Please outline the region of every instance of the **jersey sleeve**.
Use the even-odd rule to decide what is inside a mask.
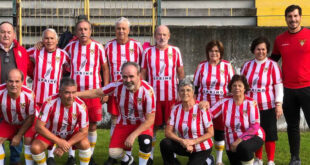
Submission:
[[[147,64],[148,60],[147,62],[148,51],[150,51],[150,49],[146,49],[143,53],[142,55],[141,68],[146,69],[147,69]]]
[[[32,92],[30,96],[29,97],[29,108],[28,115],[35,115],[36,113],[36,109],[35,96],[33,92]]]
[[[230,81],[235,73],[233,66],[232,67],[231,63],[229,63],[228,68],[228,83]]]
[[[107,62],[107,59],[106,59],[104,47],[101,45],[100,44],[98,50],[99,52],[98,51],[99,56],[100,60],[99,58],[101,64],[103,64]]]
[[[85,104],[83,103],[80,108],[80,113],[78,121],[79,121],[79,127],[81,128],[85,128],[89,126],[88,111]]]
[[[119,82],[112,82],[107,85],[101,88],[103,92],[104,95],[113,95],[114,91],[116,90],[119,85]]]
[[[30,58],[34,60],[35,60],[35,56],[36,48],[34,47],[27,49],[27,53]]]
[[[249,120],[250,124],[260,123],[260,116],[258,107],[257,102],[253,100],[254,101],[250,101],[248,106],[249,114]]]
[[[210,112],[211,116],[213,119],[218,117],[222,112],[222,107],[224,103],[221,99],[220,101],[216,102],[216,104],[211,107]]]
[[[148,89],[148,90],[145,95],[146,99],[146,113],[154,113],[156,110],[155,104],[156,102],[153,89],[152,88]]]
[[[277,65],[274,61],[273,63],[272,76],[272,77],[274,84],[277,84],[282,83],[282,74],[280,69],[278,65],[278,63]]]
[[[180,48],[176,48],[177,58],[177,67],[182,67],[183,66],[183,62],[181,53],[179,49]]]
[[[205,130],[206,129],[210,127],[213,126],[213,125],[211,117],[210,111],[206,110],[200,110],[201,113],[204,126]]]
[[[176,125],[175,124],[176,112],[178,108],[178,105],[174,106],[173,106],[171,111],[169,119],[169,123],[168,124],[172,126]]]
[[[203,65],[201,64],[200,63],[196,69],[193,80],[194,80],[193,84],[194,82],[194,86],[200,86],[200,81],[201,77],[199,76],[201,76],[202,68]]]
[[[141,66],[143,54],[143,49],[140,42],[137,42],[137,46],[138,60],[138,64]]]
[[[41,122],[47,123],[49,118],[50,118],[50,115],[52,110],[51,105],[52,103],[50,101],[46,101],[41,108],[39,113],[38,120],[43,121]]]

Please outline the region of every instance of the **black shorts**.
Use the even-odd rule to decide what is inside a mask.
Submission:
[[[263,110],[261,110],[260,113],[260,124],[263,129],[264,129],[266,137],[266,140],[264,141],[276,141],[278,140],[277,131],[277,121],[276,117],[275,108],[271,108],[273,109]]]
[[[225,138],[224,131],[222,130],[218,130],[214,129],[214,140],[217,141],[221,141],[225,140]]]

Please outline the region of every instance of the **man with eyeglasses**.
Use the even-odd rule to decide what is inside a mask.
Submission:
[[[1,84],[6,82],[9,71],[16,68],[20,69],[23,72],[24,76],[24,86],[26,82],[26,80],[25,82],[27,75],[27,70],[29,70],[29,61],[26,49],[19,45],[19,44],[16,39],[16,34],[14,30],[13,25],[9,22],[0,22],[0,69],[1,67],[0,76],[0,82]],[[10,147],[11,152],[10,163],[12,165],[16,165],[20,164],[20,154],[22,150],[22,143],[20,143],[20,145],[16,147]]]

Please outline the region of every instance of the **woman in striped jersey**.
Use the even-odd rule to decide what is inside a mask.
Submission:
[[[220,41],[214,40],[209,42],[206,46],[206,55],[207,60],[200,63],[197,68],[195,74],[194,78],[195,92],[198,101],[202,101],[202,100],[210,102],[211,107],[217,102],[227,95],[228,91],[227,87],[230,80],[234,73],[233,67],[232,67],[231,63],[222,59],[224,54],[224,49],[223,45]],[[219,117],[213,120],[214,126],[214,135],[216,154],[216,165],[223,165],[222,160],[222,156],[223,154],[225,141],[224,140],[224,127],[221,115]]]
[[[211,152],[212,148],[213,126],[210,114],[206,109],[199,108],[199,102],[195,100],[194,95],[194,87],[190,79],[185,79],[180,82],[178,89],[178,93],[181,99],[181,103],[176,105],[172,108],[171,114],[166,127],[165,132],[166,138],[161,141],[160,146],[160,150],[164,161],[164,165],[170,165],[175,164],[174,152],[179,155],[188,156],[189,160],[188,165],[202,165],[206,164],[206,160],[209,156]]]
[[[249,61],[244,64],[240,73],[246,76],[250,86],[250,90],[247,95],[257,101],[258,107],[260,111],[260,119],[261,125],[264,130],[266,134],[266,140],[265,147],[267,155],[268,161],[268,165],[274,165],[275,145],[275,141],[278,139],[277,134],[277,120],[281,117],[282,113],[283,87],[281,73],[280,69],[277,63],[267,58],[267,55],[270,49],[270,45],[269,40],[263,37],[259,37],[254,39],[251,45],[251,52],[255,55],[255,59]],[[256,159],[254,163],[256,165],[263,165],[262,154],[263,148],[260,148],[256,153]]]
[[[234,75],[228,85],[229,92],[231,92],[233,96],[226,97],[217,103],[210,109],[212,116],[216,118],[220,115],[222,115],[224,123],[225,138],[226,146],[226,152],[229,159],[231,165],[253,165],[254,159],[254,153],[263,145],[264,139],[264,132],[260,125],[260,121],[259,112],[256,101],[249,97],[244,94],[250,89],[245,76]]]

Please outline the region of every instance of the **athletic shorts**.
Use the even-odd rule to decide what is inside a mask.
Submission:
[[[0,123],[0,137],[6,138],[10,140],[12,140],[12,138],[16,135],[18,131],[22,126],[23,125],[14,125],[10,124],[3,120]],[[31,138],[33,137],[35,132],[33,133],[31,130],[31,128],[29,128],[24,135],[24,137],[31,137]]]
[[[116,101],[114,96],[109,96],[109,99],[107,103],[108,112],[112,115],[117,116],[119,115],[118,105],[116,105]]]
[[[84,99],[82,99],[87,107],[88,111],[89,118],[89,122],[98,122],[102,120],[102,105],[100,101],[100,98],[88,99],[82,98]]]
[[[114,129],[113,135],[112,135],[110,143],[109,148],[122,148],[125,150],[131,150],[131,148],[126,147],[124,144],[125,141],[128,136],[136,129],[141,125],[127,125],[117,124],[115,128]],[[153,137],[153,127],[152,125],[149,129],[141,133],[140,135],[145,134],[143,135],[148,135],[152,137]]]
[[[271,108],[273,109],[263,110],[261,110],[260,113],[260,126],[264,129],[266,137],[266,141],[276,141],[278,140],[277,131],[277,121],[276,117],[275,108]]]
[[[37,139],[44,142],[44,143],[48,144],[48,149],[52,149],[52,148],[54,144],[54,143],[47,139],[43,136],[40,134],[36,134],[38,135],[34,138]],[[76,130],[72,133],[74,134],[68,135],[67,136],[65,139],[66,140],[68,140],[77,133],[78,133],[79,129],[74,129]],[[74,145],[73,144],[73,149],[75,149]]]
[[[175,105],[176,101],[156,101],[156,107],[155,122],[155,126],[163,126],[161,125],[166,124],[170,116],[171,110],[174,105]]]

